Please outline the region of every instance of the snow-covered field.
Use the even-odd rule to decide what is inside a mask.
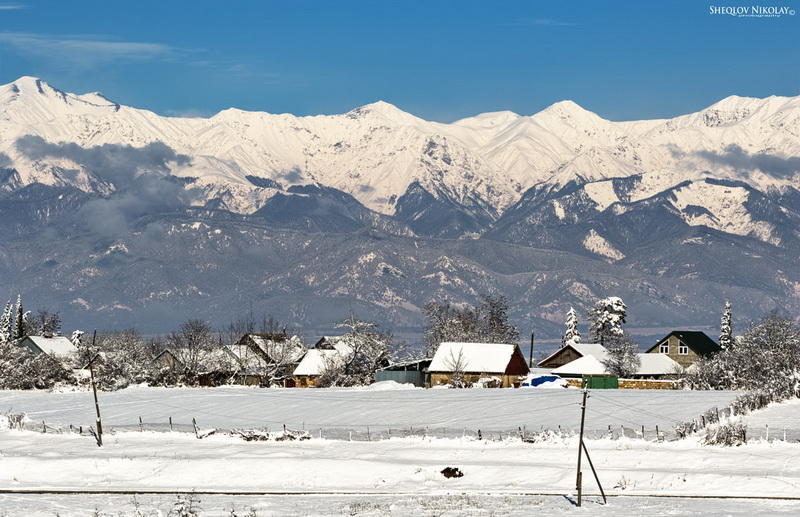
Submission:
[[[467,439],[403,438],[370,442],[349,442],[313,439],[300,442],[245,442],[233,436],[218,435],[199,440],[187,433],[125,432],[108,435],[104,447],[99,449],[90,437],[71,434],[42,434],[33,431],[0,431],[0,486],[14,490],[69,490],[242,492],[315,493],[294,496],[310,509],[289,514],[317,514],[318,494],[351,495],[350,502],[377,501],[371,496],[384,496],[380,505],[399,500],[414,506],[415,496],[426,498],[459,494],[482,495],[505,496],[573,495],[577,438],[554,439],[532,444],[514,440],[495,441]],[[800,447],[795,444],[759,442],[732,448],[701,446],[696,439],[656,443],[635,439],[590,440],[587,444],[607,493],[623,495],[774,497],[797,497],[800,486]],[[630,513],[630,502],[614,498],[606,514]],[[448,480],[439,472],[447,466],[458,467],[465,476]],[[3,495],[7,504],[24,504],[37,496]],[[571,507],[566,499],[543,499],[550,509]],[[583,479],[587,494],[598,494],[588,468]],[[50,495],[44,499],[76,505],[74,497]],[[219,504],[239,504],[239,496],[215,496]],[[156,499],[163,505],[171,504],[176,496],[167,493]],[[324,508],[326,512],[338,514],[344,504],[340,502],[337,506]],[[794,512],[800,512],[800,500],[791,504]],[[526,498],[527,504],[538,504],[535,497]],[[89,499],[80,502],[86,511]]]
[[[438,517],[449,516],[496,516],[526,517],[531,515],[666,516],[681,516],[720,515],[740,517],[787,515],[798,515],[798,505],[796,501],[671,498],[615,497],[605,506],[600,498],[585,498],[583,509],[578,509],[564,496],[485,495],[481,494],[370,496],[335,495],[313,496],[229,496],[197,494],[199,513],[205,517],[247,517],[253,514],[257,517],[308,516],[356,516],[369,517],[402,516]],[[0,495],[0,506],[7,515],[23,515],[27,517],[84,517],[91,514],[100,517],[134,516],[136,507],[132,496],[50,495]],[[166,516],[177,501],[177,495],[138,495],[135,500],[141,515]]]
[[[261,389],[241,387],[224,387],[209,389],[187,389],[134,387],[119,391],[99,394],[103,422],[106,428],[138,428],[139,417],[152,429],[167,430],[169,418],[176,424],[190,424],[193,417],[201,427],[230,428],[306,428],[318,437],[320,428],[327,438],[365,438],[366,428],[370,427],[370,436],[387,436],[390,431],[398,436],[413,430],[415,434],[427,432],[439,436],[463,436],[465,427],[468,433],[516,432],[521,428],[531,431],[546,429],[576,429],[580,422],[580,390],[556,389],[481,390],[413,389],[378,390],[372,389]],[[598,437],[607,433],[609,425],[617,435],[623,426],[630,437],[645,425],[645,436],[655,437],[655,425],[668,434],[676,423],[695,418],[712,407],[724,407],[737,396],[737,392],[717,392],[644,390],[597,390],[590,393],[586,427]],[[54,393],[30,391],[0,391],[0,409],[26,413],[31,421],[38,424],[88,426],[94,423],[94,406],[91,392]]]
[[[577,439],[574,435],[545,437],[527,444],[512,432],[523,424],[529,429],[571,427],[578,424],[580,391],[559,389],[503,390],[271,390],[244,388],[164,389],[138,387],[99,395],[105,418],[116,431],[106,434],[104,447],[98,448],[92,436],[70,433],[0,430],[0,515],[86,515],[97,509],[100,515],[135,515],[132,492],[145,492],[135,496],[143,515],[166,515],[180,493],[195,491],[203,515],[230,515],[232,506],[243,516],[252,508],[261,515],[528,515],[537,512],[553,515],[573,513]],[[589,515],[753,515],[800,515],[800,443],[756,440],[739,447],[704,446],[698,437],[664,442],[618,437],[614,438],[591,439],[586,442],[604,487],[611,496],[608,506],[601,506],[595,483],[584,461],[584,487],[588,496],[582,512]],[[621,425],[670,426],[673,421],[693,418],[711,407],[727,405],[736,393],[714,392],[597,390],[590,393],[587,427],[601,431],[609,425]],[[89,425],[94,419],[91,393],[0,392],[0,409],[27,413],[32,421],[48,421],[48,426]],[[311,440],[247,442],[223,432],[198,440],[192,433],[137,431],[139,414],[147,421],[186,420],[195,415],[203,427],[278,427],[282,421],[294,428],[305,419]],[[782,418],[788,423],[800,413],[800,404],[793,400],[747,415],[747,423]],[[372,426],[372,441],[319,439],[315,424],[329,430]],[[485,429],[483,441],[471,436],[443,439],[433,428],[464,427]],[[428,436],[400,437],[387,434],[387,424],[401,426],[430,425]],[[440,472],[447,466],[460,468],[464,477],[447,479]],[[784,501],[752,501],[762,498],[798,498]],[[693,499],[699,496],[737,499]],[[78,495],[63,492],[92,491]]]
[[[784,439],[796,442],[800,441],[800,399],[793,399],[780,403],[774,403],[763,409],[747,415],[744,420],[748,427],[748,436],[782,440]]]

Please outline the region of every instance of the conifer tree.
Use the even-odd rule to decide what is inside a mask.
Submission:
[[[723,350],[730,348],[733,343],[732,326],[732,313],[730,301],[726,301],[721,319],[719,342],[720,346]]]
[[[21,295],[18,294],[16,306],[16,315],[13,334],[13,339],[21,339],[25,337],[27,333],[25,321],[26,320],[25,313],[24,309],[22,304]]]
[[[1,318],[0,319],[0,344],[6,344],[12,340],[13,325],[12,322],[12,308],[10,300],[6,304]]]
[[[567,314],[567,318],[565,324],[565,331],[562,340],[562,347],[571,344],[576,344],[580,342],[581,335],[578,329],[578,322],[577,313],[572,306]]]

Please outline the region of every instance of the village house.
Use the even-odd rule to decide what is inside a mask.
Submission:
[[[679,364],[666,355],[641,353],[636,354],[640,361],[639,366],[635,374],[631,375],[630,379],[650,379],[654,380],[676,378],[680,369]],[[552,370],[552,374],[565,378],[576,378],[609,375],[603,362],[608,356],[607,349],[603,348],[599,353],[587,354],[573,361]]]
[[[299,388],[316,387],[321,376],[328,367],[333,366],[338,362],[343,362],[352,351],[350,347],[341,341],[340,337],[323,336],[314,346],[314,348],[307,350],[297,366],[294,370],[293,374],[294,386]]]
[[[691,366],[701,357],[706,357],[714,354],[720,351],[721,347],[716,342],[703,332],[698,331],[674,330],[666,336],[655,343],[651,348],[646,351],[646,354],[663,354],[669,357],[682,367],[687,368]]]
[[[538,368],[549,369],[554,369],[586,356],[604,356],[606,350],[602,345],[595,343],[570,343],[563,346],[537,364]]]
[[[530,369],[522,353],[517,345],[509,344],[483,343],[465,343],[445,342],[440,344],[429,367],[430,379],[430,386],[445,385],[450,384],[456,376],[462,377],[466,383],[475,383],[483,379],[498,378],[497,387],[519,387]]]
[[[168,349],[164,349],[151,360],[151,364],[155,367],[161,369],[169,368],[175,370],[183,368],[183,364],[173,352]]]
[[[242,384],[261,384],[279,379],[280,383],[285,387],[294,387],[293,371],[306,353],[306,349],[296,336],[289,337],[284,333],[249,333],[244,335],[235,343],[225,348],[238,360],[239,368],[236,374],[236,381]]]
[[[35,355],[46,354],[62,364],[71,359],[76,358],[78,352],[77,348],[71,340],[64,336],[53,335],[49,336],[26,336],[17,342],[17,346],[25,347]]]

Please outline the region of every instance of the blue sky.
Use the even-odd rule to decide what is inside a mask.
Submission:
[[[449,121],[481,112],[508,109],[527,115],[566,98],[613,120],[671,116],[697,110],[731,94],[756,96],[800,94],[800,14],[766,19],[747,19],[709,14],[709,5],[754,5],[750,2],[702,1],[671,2],[403,1],[303,1],[261,2],[149,1],[0,1],[0,82],[7,83],[22,75],[35,75],[69,92],[100,91],[116,101],[169,114],[211,114],[228,107],[300,114],[337,113],[381,99],[428,119]]]

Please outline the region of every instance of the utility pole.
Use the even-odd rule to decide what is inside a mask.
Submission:
[[[588,391],[585,387],[583,390],[581,410],[581,419],[579,439],[576,482],[577,496],[577,506],[580,507],[582,500],[582,479],[581,464],[583,448],[583,439],[585,419],[586,406]]]
[[[98,446],[103,446],[102,437],[102,426],[99,406],[96,387],[95,379],[93,371],[93,363],[99,356],[98,352],[89,362],[90,375],[93,392],[96,414],[96,420],[97,438]],[[96,328],[93,333],[92,344],[92,350],[95,350],[96,333],[97,335]]]
[[[582,453],[585,453],[602,496],[604,504],[607,502],[607,499],[592,461],[583,439],[584,432],[585,416],[587,404],[588,391],[585,387],[583,390],[583,398],[581,408],[581,420],[579,440],[576,483],[577,495],[577,506],[580,507],[582,502],[582,478],[581,465]]]
[[[534,348],[535,334],[532,330],[531,335],[530,345],[529,360],[529,367],[533,369],[534,363],[533,361],[534,357]]]

